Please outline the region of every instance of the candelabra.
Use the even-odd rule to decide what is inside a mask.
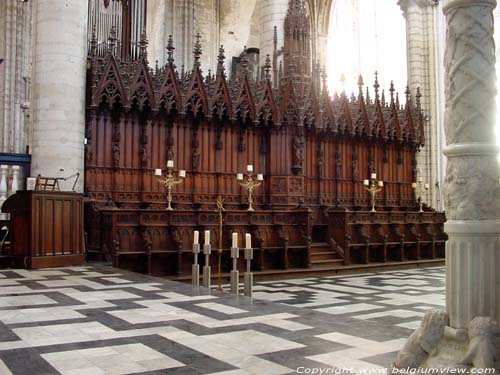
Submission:
[[[240,182],[240,185],[248,190],[248,200],[249,204],[248,211],[254,211],[253,204],[253,192],[256,187],[260,186],[263,180],[263,175],[258,173],[256,181],[253,177],[253,165],[247,165],[247,180],[243,182]],[[237,173],[237,181],[244,181],[243,173]]]
[[[417,182],[413,182],[412,184],[412,188],[413,188],[417,197],[417,199],[419,206],[419,212],[424,212],[422,207],[423,205],[423,201],[422,199],[424,194],[429,188],[429,184],[427,183],[424,184],[421,176],[419,176],[417,180]]]
[[[157,180],[164,185],[167,189],[167,204],[168,202],[167,210],[171,211],[173,208],[171,207],[172,197],[172,190],[173,186],[179,184],[183,181],[182,179],[186,177],[186,170],[180,170],[178,174],[181,179],[176,179],[173,173],[174,164],[173,160],[167,160],[167,174],[166,178],[161,178],[162,174],[162,169],[155,169],[155,176],[157,176]]]
[[[383,186],[383,180],[377,181],[377,178],[376,173],[371,173],[371,177],[370,180],[366,179],[363,182],[364,188],[370,193],[371,197],[371,212],[376,212],[375,207],[375,198],[376,194],[380,192],[382,190]]]
[[[218,215],[219,233],[219,240],[218,263],[218,285],[217,290],[219,291],[223,291],[222,285],[221,282],[221,270],[222,248],[222,232],[223,220],[223,216],[222,214],[225,210],[223,206],[224,200],[221,196],[218,196],[217,199],[216,203],[217,207],[215,211]]]

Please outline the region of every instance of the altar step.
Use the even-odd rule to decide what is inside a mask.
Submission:
[[[310,255],[311,257],[311,268],[316,269],[322,269],[339,266],[343,264],[343,259],[341,259],[337,252],[330,247],[328,243],[321,242],[311,243]]]
[[[344,265],[340,262],[334,266],[327,267],[327,266],[315,268],[292,268],[284,270],[273,270],[253,271],[254,281],[275,280],[304,278],[342,275],[359,273],[397,270],[444,266],[445,262],[443,257],[438,259],[413,260],[407,261],[376,262],[365,264],[358,264]],[[184,275],[182,276],[161,276],[171,280],[189,283],[191,282],[191,275]],[[217,284],[217,277],[216,269],[212,267],[212,285]],[[221,275],[223,283],[229,283],[229,273],[223,273]],[[240,277],[243,278],[243,270],[240,270]]]

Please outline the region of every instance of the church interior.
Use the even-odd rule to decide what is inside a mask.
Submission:
[[[1,0],[0,13],[0,374],[209,374],[213,375],[379,373],[495,373],[500,370],[500,127],[497,120],[496,21],[500,22],[495,0]]]

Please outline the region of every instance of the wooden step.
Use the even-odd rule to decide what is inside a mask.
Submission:
[[[323,260],[311,260],[311,266],[313,269],[324,268],[329,268],[342,265],[344,260],[340,259],[325,259]]]
[[[338,253],[329,251],[327,252],[325,252],[311,253],[311,260],[320,260],[335,259],[339,259]]]

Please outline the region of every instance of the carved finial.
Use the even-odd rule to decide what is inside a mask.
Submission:
[[[391,79],[390,85],[390,89],[389,89],[391,100],[391,104],[394,104],[394,94],[395,90],[394,87],[394,83]]]
[[[361,100],[363,96],[363,94],[362,87],[364,83],[363,80],[362,75],[359,75],[357,84],[358,84],[359,89],[359,93],[358,95]]]
[[[169,35],[169,37],[167,47],[166,46],[168,56],[167,61],[170,66],[173,66],[174,60],[173,56],[175,49],[173,45],[173,39],[172,35]]]
[[[271,78],[271,68],[272,70],[270,55],[268,54],[267,53],[264,67],[265,77],[266,80],[270,80]]]
[[[277,52],[278,46],[277,48],[278,40],[277,26],[274,26],[273,44],[274,46],[274,52]]]
[[[328,75],[326,67],[323,67],[321,74],[322,82],[323,92],[328,92],[328,87],[327,83]]]
[[[381,102],[382,106],[385,106],[386,102],[385,101],[385,90],[382,90],[381,98]]]
[[[97,54],[98,41],[96,31],[96,27],[95,23],[92,27],[92,36],[90,42],[91,50],[91,54],[92,56],[96,56]]]
[[[147,50],[148,42],[147,38],[146,29],[144,28],[141,34],[141,37],[139,42],[139,46],[140,50],[139,53],[139,57],[144,60],[147,60]]]
[[[283,77],[283,63],[284,62],[280,61],[279,66],[278,78],[280,81]]]
[[[411,94],[408,82],[405,90],[406,102],[409,103],[410,99],[410,94]]]
[[[340,80],[342,87],[342,95],[345,95],[345,84],[346,78],[344,74],[342,72],[340,79]]]
[[[380,86],[378,80],[378,73],[379,72],[375,71],[375,82],[373,86],[374,87],[375,97],[375,101],[378,101],[379,97],[379,88]]]
[[[240,56],[240,63],[242,70],[243,74],[246,75],[248,71],[248,66],[249,64],[247,54],[247,49],[245,45],[242,53]]]
[[[218,62],[216,74],[217,76],[224,75],[225,73],[224,63],[225,61],[225,51],[223,45],[220,45],[218,57]]]
[[[399,97],[399,93],[396,93],[396,100],[395,104],[398,109],[400,108]]]
[[[200,33],[197,33],[196,36],[196,41],[195,43],[193,52],[194,56],[194,70],[199,69],[200,65],[200,58],[202,54],[202,50],[200,41],[201,37]]]
[[[107,50],[108,55],[115,55],[116,51],[117,40],[116,33],[116,27],[113,25],[110,30],[109,36],[108,39],[108,52]]]
[[[417,87],[416,98],[416,104],[417,110],[419,110],[420,112],[421,106],[421,99],[422,95],[420,91],[420,87]]]
[[[155,75],[158,76],[159,74],[160,69],[159,68],[159,62],[157,59],[155,62]]]
[[[370,104],[371,102],[369,91],[369,89],[367,85],[366,90],[365,99],[367,104]]]

